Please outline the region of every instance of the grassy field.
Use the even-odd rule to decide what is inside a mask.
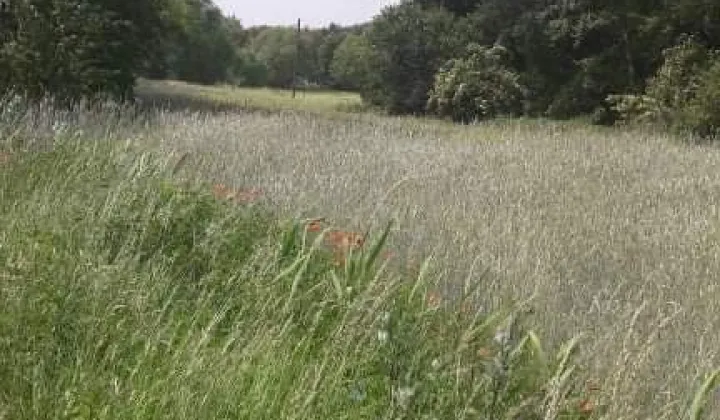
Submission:
[[[294,99],[290,90],[285,90],[265,88],[244,88],[228,86],[207,86],[193,85],[178,81],[143,80],[138,82],[138,94],[141,99],[150,102],[158,102],[165,106],[195,107],[200,109],[219,110],[258,110],[281,111],[286,110],[305,111],[326,114],[349,112],[360,112],[364,110],[362,102],[358,94],[349,92],[344,92],[298,89]]]
[[[714,145],[690,146],[668,136],[641,131],[619,131],[540,121],[501,122],[467,128],[407,118],[350,115],[340,120],[313,113],[205,113],[159,110],[143,116],[112,107],[59,114],[44,106],[26,111],[18,104],[1,112],[0,207],[0,309],[0,419],[50,418],[336,418],[641,419],[720,418],[720,395],[713,389],[720,360],[719,222],[720,152]],[[347,232],[369,233],[363,245]]]

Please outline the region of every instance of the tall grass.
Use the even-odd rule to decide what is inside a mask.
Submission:
[[[1,114],[4,159],[0,165],[0,418],[604,418],[608,419],[711,418],[717,411],[714,387],[718,375],[703,376],[718,366],[713,258],[716,244],[711,228],[714,148],[690,148],[638,132],[616,133],[543,123],[507,124],[470,128],[375,117],[330,121],[313,115],[204,114],[159,112],[143,117],[110,107],[59,112],[48,106],[26,109],[20,105]],[[337,227],[370,232],[371,240],[337,267],[323,235],[294,220],[322,215]],[[212,193],[215,183],[261,189],[266,196],[251,205],[219,201]],[[390,249],[395,256],[389,261],[380,249]]]
[[[166,170],[152,156],[108,145],[70,143],[55,145],[52,151],[18,155],[2,169],[2,209],[2,308],[0,320],[0,415],[11,419],[77,418],[329,418],[449,416],[464,417],[481,415],[499,418],[509,413],[567,413],[572,418],[586,417],[575,404],[582,391],[570,380],[565,348],[559,365],[545,355],[536,335],[515,329],[514,312],[485,314],[439,309],[440,302],[426,303],[423,279],[404,280],[384,272],[377,257],[389,230],[365,252],[352,256],[342,270],[334,268],[316,241],[310,242],[298,224],[281,230],[269,210],[253,205],[235,207],[193,187],[172,185]]]

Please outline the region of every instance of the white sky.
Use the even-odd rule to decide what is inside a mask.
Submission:
[[[390,4],[399,3],[399,0],[214,0],[215,4],[222,9],[226,15],[235,15],[245,27],[263,25],[294,25],[299,17],[302,22],[302,26],[321,27],[334,23],[342,25],[347,25],[366,22],[381,11],[383,7]]]

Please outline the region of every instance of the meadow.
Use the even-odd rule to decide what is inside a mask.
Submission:
[[[324,93],[290,102],[285,92],[246,91],[152,82],[141,89],[147,96],[209,101],[222,96],[240,109],[156,109],[142,113],[109,104],[69,112],[8,101],[0,112],[0,292],[0,419],[77,418],[289,418],[685,419],[720,418],[720,395],[716,389],[720,359],[720,289],[716,281],[720,266],[720,150],[713,144],[691,144],[673,136],[645,129],[612,129],[538,120],[500,121],[460,127],[436,121],[339,112],[350,98]]]
[[[141,100],[166,109],[171,108],[185,109],[190,108],[207,111],[268,111],[272,112],[288,110],[317,113],[328,116],[353,112],[366,111],[359,94],[351,92],[341,92],[298,87],[294,99],[291,92],[287,90],[260,87],[250,88],[226,85],[208,86],[196,85],[174,80],[157,80],[139,79],[137,95]]]

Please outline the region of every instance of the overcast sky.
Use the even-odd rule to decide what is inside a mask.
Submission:
[[[334,23],[344,25],[367,22],[386,5],[400,2],[396,0],[214,0],[216,4],[228,15],[235,15],[245,27],[261,25],[292,25],[300,18],[304,26],[321,27]]]

